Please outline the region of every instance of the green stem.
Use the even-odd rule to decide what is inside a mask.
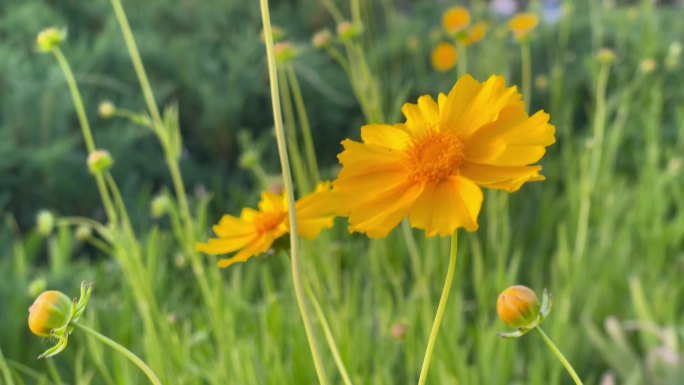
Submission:
[[[535,329],[542,338],[546,344],[562,364],[568,372],[574,381],[576,385],[583,385],[581,380],[571,365],[562,353],[545,333],[538,325]]]
[[[451,246],[449,262],[447,274],[441,296],[429,338],[419,378],[418,385],[423,385],[426,383],[428,371],[431,361],[434,348],[439,330],[446,308],[447,301],[450,293],[455,271],[456,263],[458,241],[457,232],[455,232],[451,237]]]
[[[46,363],[49,372],[52,377],[57,385],[61,385],[64,383],[63,382],[59,373],[54,363],[53,358],[50,358],[46,359]]]
[[[80,323],[76,322],[72,323],[75,327],[83,331],[101,342],[117,351],[141,369],[148,378],[152,384],[161,385],[161,383],[153,371],[143,360],[120,344],[96,331]]]
[[[531,88],[531,79],[532,75],[531,60],[531,54],[530,43],[526,41],[520,43],[521,51],[521,67],[522,75],[521,73],[522,88],[523,98],[525,105],[526,110],[529,112],[532,93]]]
[[[78,117],[87,151],[90,154],[96,150],[91,130],[85,111],[83,101],[72,71],[67,61],[59,47],[54,47],[52,52],[59,64],[67,82],[76,112]],[[112,202],[104,180],[101,174],[94,174],[99,192],[109,220],[111,223],[115,224],[117,220],[116,211]]]
[[[286,135],[286,145],[290,151],[290,158],[294,175],[294,180],[297,186],[298,191],[302,194],[310,192],[311,188],[302,159],[298,144],[294,108],[287,78],[284,68],[280,67],[278,71],[279,76],[278,79],[281,92],[280,95],[282,99],[284,120]]]
[[[340,355],[339,350],[333,336],[328,322],[324,312],[323,311],[318,300],[316,299],[315,295],[309,285],[305,283],[305,288],[312,303],[318,319],[323,329],[324,335],[325,337],[343,382],[346,385],[352,385],[352,382]]]
[[[457,61],[457,73],[459,79],[467,73],[467,47],[462,44],[458,44],[457,47],[458,54]]]
[[[13,380],[10,369],[4,356],[1,347],[0,348],[0,371],[2,374],[5,384],[10,385],[14,385],[15,383]]]
[[[305,153],[309,169],[310,176],[314,186],[320,182],[320,178],[314,144],[310,126],[304,101],[296,74],[294,68],[291,64],[286,64],[286,73],[288,74],[295,106],[301,125],[302,134],[304,141]]]
[[[610,66],[610,64],[603,64],[598,75],[595,100],[596,104],[595,110],[592,143],[588,168],[585,166],[580,182],[580,203],[575,243],[573,254],[574,260],[579,260],[583,257],[586,246],[588,233],[588,225],[591,208],[591,197],[598,176],[602,155],[606,116],[606,90]]]
[[[288,210],[290,234],[292,276],[296,298],[310,347],[314,364],[320,384],[324,385],[328,383],[322,362],[318,344],[314,335],[312,322],[305,301],[299,263],[299,238],[297,232],[297,222],[292,178],[290,170],[285,136],[280,105],[280,97],[278,87],[277,71],[268,4],[268,0],[260,0],[260,4],[267,54],[273,114],[279,155],[289,210]]]

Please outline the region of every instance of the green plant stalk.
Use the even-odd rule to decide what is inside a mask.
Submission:
[[[278,70],[279,75],[278,80],[281,92],[280,96],[282,97],[284,121],[286,134],[286,146],[290,149],[292,168],[294,175],[294,180],[297,186],[299,193],[303,194],[311,191],[311,185],[305,168],[303,162],[297,139],[296,131],[296,126],[294,108],[286,74],[281,66]]]
[[[309,285],[305,283],[305,288],[314,308],[315,312],[323,330],[326,341],[333,356],[333,358],[343,382],[346,385],[352,385],[352,382],[340,355],[338,348],[326,317],[315,295]]]
[[[72,71],[68,62],[59,48],[54,46],[52,52],[59,64],[67,82],[78,117],[87,151],[90,154],[96,150],[91,130],[85,111],[83,101]],[[94,174],[100,195],[109,221],[113,224],[117,224],[117,217],[115,209],[105,183],[103,176],[100,174]]]
[[[521,53],[521,72],[522,92],[526,110],[529,113],[532,94],[531,87],[532,68],[531,67],[531,52],[530,45],[529,41],[524,41],[520,43]]]
[[[570,363],[552,341],[541,328],[538,326],[534,328],[541,337],[545,343],[563,365],[569,374],[572,378],[576,385],[583,385],[581,380]]]
[[[4,381],[6,385],[15,385],[15,383],[12,377],[11,372],[6,360],[2,351],[2,349],[0,346],[0,371],[2,374]]]
[[[289,209],[288,213],[290,229],[291,259],[292,275],[295,294],[298,305],[311,351],[314,364],[320,384],[324,385],[328,384],[317,341],[315,337],[311,320],[305,301],[299,262],[299,238],[297,232],[297,222],[292,177],[290,172],[287,148],[280,106],[280,97],[278,87],[278,77],[268,4],[268,0],[260,0],[260,4],[267,54],[273,114],[279,155],[287,200]]]
[[[160,381],[156,375],[146,363],[136,355],[126,348],[113,340],[105,336],[93,329],[78,322],[76,322],[72,325],[88,334],[121,354],[141,369],[141,370],[148,378],[153,385],[161,385]]]
[[[467,74],[468,70],[467,59],[468,61],[467,54],[467,47],[462,44],[457,44],[458,51],[457,64],[457,74],[459,78]]]
[[[609,72],[610,68],[610,64],[602,64],[599,73],[597,81],[593,134],[592,142],[593,146],[591,150],[588,169],[585,168],[580,181],[580,203],[575,243],[573,253],[573,258],[577,261],[583,257],[586,247],[588,232],[588,225],[591,208],[591,199],[593,190],[598,176],[602,155],[606,116],[606,90]]]
[[[440,326],[446,309],[446,305],[449,297],[455,272],[457,254],[458,240],[457,232],[454,232],[451,237],[451,247],[447,274],[433,324],[428,341],[428,343],[424,357],[418,383],[418,385],[424,385],[427,380],[427,376],[432,357],[433,352]]]
[[[110,0],[123,35],[124,40],[141,87],[148,110],[155,124],[160,127],[164,126],[156,101],[145,70],[132,32],[120,0]],[[177,162],[178,161],[174,156],[172,161],[169,160],[169,150],[167,141],[162,141],[165,153],[167,154],[167,162],[176,194],[181,210],[181,215],[185,222],[189,236],[194,237],[193,223],[186,194],[185,188]]]
[[[293,65],[288,63],[285,68],[286,73],[289,75],[289,79],[295,106],[301,125],[302,134],[304,141],[305,153],[310,176],[312,179],[313,185],[316,186],[320,181],[319,171],[311,129],[304,101],[296,74]]]
[[[54,363],[54,362],[53,358],[49,358],[45,360],[49,372],[54,381],[56,385],[61,385],[64,383],[63,382],[59,373]]]

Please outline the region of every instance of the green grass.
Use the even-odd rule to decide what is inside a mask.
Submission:
[[[456,278],[436,346],[428,384],[570,384],[571,379],[539,338],[532,333],[517,340],[501,340],[495,333],[508,330],[496,317],[495,304],[499,292],[513,284],[524,284],[540,292],[547,287],[553,295],[554,307],[543,327],[587,384],[600,384],[605,376],[615,376],[619,384],[680,384],[684,382],[684,267],[684,73],[681,60],[674,62],[672,43],[684,36],[683,8],[651,7],[646,1],[637,12],[624,7],[610,9],[573,2],[575,12],[554,25],[540,25],[531,44],[533,77],[546,76],[548,87],[533,87],[532,110],[545,109],[556,127],[557,141],[543,158],[545,182],[528,184],[514,194],[486,192],[478,233],[460,233]],[[15,224],[10,207],[4,210],[5,225],[0,233],[0,384],[143,384],[146,380],[137,368],[82,333],[73,333],[66,351],[51,360],[34,359],[51,344],[31,335],[26,327],[27,311],[41,282],[75,297],[80,280],[96,283],[84,322],[139,354],[167,384],[313,384],[317,380],[294,294],[288,253],[280,250],[223,271],[215,268],[213,258],[192,254],[193,239],[203,240],[222,213],[209,210],[200,195],[191,194],[192,226],[177,225],[178,213],[155,220],[147,216],[153,182],[132,181],[115,170],[114,177],[131,192],[123,196],[133,217],[134,237],[120,220],[112,230],[115,240],[102,251],[89,240],[76,239],[74,227],[63,225],[46,238]],[[335,228],[302,245],[303,274],[321,304],[353,384],[415,384],[447,269],[449,239],[425,238],[421,231],[412,231],[416,255],[410,255],[411,245],[400,228],[381,241],[346,232],[346,220],[338,217]],[[439,26],[439,7],[420,4],[402,10],[389,1],[361,2],[366,33],[360,39],[370,70],[380,87],[380,113],[399,122],[398,108],[422,93],[446,92],[453,84],[456,73],[436,74],[429,70],[430,30]],[[356,107],[345,132],[330,132],[316,106],[347,111],[354,98],[352,85],[337,86],[343,73],[323,54],[307,47],[294,63],[309,114],[323,176],[335,177],[336,143],[347,137],[358,138],[364,112]],[[469,68],[480,81],[495,73],[505,75],[510,84],[520,84],[519,48],[500,30],[505,22],[493,20],[488,37],[469,52]],[[278,174],[275,142],[269,134],[256,134],[244,144],[250,150],[252,141],[263,147],[260,163],[270,176]],[[259,192],[237,187],[214,198],[233,208],[231,214],[256,203]],[[605,105],[600,108],[600,65],[594,56],[601,46],[614,49],[616,61],[603,69],[607,77]],[[318,322],[314,322],[330,383],[342,383]],[[64,95],[69,91],[57,71],[48,81]],[[394,338],[390,330],[397,322],[407,326],[403,339]],[[639,69],[645,59],[655,59],[658,68],[647,74]],[[79,188],[96,197],[97,185],[86,178]],[[405,43],[412,34],[419,37],[418,53],[409,50]],[[313,31],[292,28],[303,46]],[[162,150],[152,141],[146,144],[155,148],[160,170],[164,170]],[[64,132],[62,140],[81,143],[75,131]],[[73,108],[66,96],[56,99],[60,110]],[[271,114],[267,98],[260,99],[260,114]],[[274,15],[274,22],[288,29],[288,18]],[[49,62],[58,68],[50,56],[34,56],[31,60]],[[239,92],[226,89],[227,98],[240,98]],[[348,3],[340,3],[343,13],[348,16]],[[85,58],[69,58],[74,67]],[[258,132],[268,132],[270,118]],[[99,100],[85,100],[92,109]]]

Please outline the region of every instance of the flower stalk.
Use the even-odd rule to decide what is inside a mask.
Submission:
[[[271,24],[268,4],[268,0],[260,0],[260,4],[267,54],[272,104],[277,143],[283,178],[284,185],[287,197],[288,207],[294,208],[295,204],[292,177],[290,172],[288,154],[280,104],[280,96],[278,88],[278,78]],[[327,385],[328,381],[323,365],[318,344],[314,334],[313,325],[305,301],[299,261],[299,239],[297,231],[297,225],[296,210],[290,209],[288,213],[290,228],[291,262],[292,274],[295,294],[309,344],[320,385]]]
[[[455,273],[456,261],[457,257],[458,239],[457,232],[454,232],[451,238],[451,246],[447,274],[442,292],[429,338],[419,378],[418,385],[424,385],[426,382],[434,348],[441,323],[443,319],[451,289]]]

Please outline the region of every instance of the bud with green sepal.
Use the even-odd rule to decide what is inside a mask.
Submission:
[[[89,171],[93,174],[98,174],[103,172],[111,168],[114,162],[113,158],[108,151],[104,150],[97,150],[88,155],[87,162]]]

